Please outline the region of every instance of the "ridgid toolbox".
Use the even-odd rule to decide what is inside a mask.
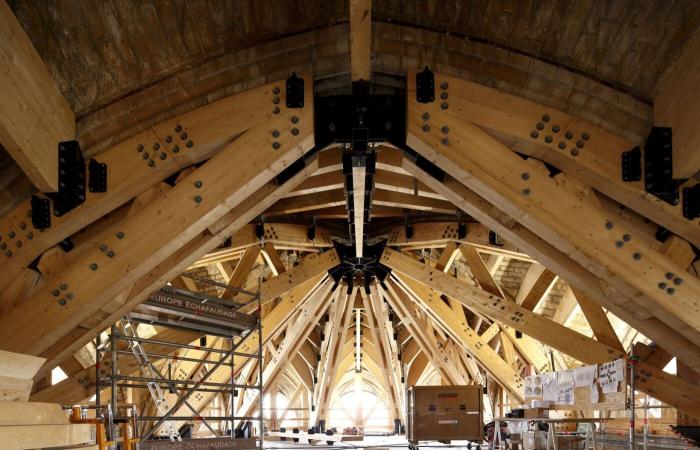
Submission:
[[[483,442],[482,403],[482,387],[477,385],[468,386],[410,386],[406,392],[406,406],[407,410],[406,427],[406,436],[412,448],[416,448],[419,441],[438,441],[447,443],[452,440],[465,440],[479,442]]]

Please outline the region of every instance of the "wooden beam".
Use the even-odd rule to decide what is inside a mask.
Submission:
[[[453,133],[462,130],[442,119],[443,117],[473,124],[483,129],[512,137],[525,144],[517,146],[517,150],[547,162],[564,171],[569,176],[576,179],[694,243],[700,245],[699,219],[688,220],[683,217],[681,204],[672,205],[662,201],[645,191],[643,182],[623,182],[621,175],[621,153],[639,144],[630,142],[590,123],[544,105],[473,82],[436,73],[435,78],[436,86],[447,82],[449,99],[446,103],[448,107],[441,110],[441,102],[422,104],[431,116],[432,133],[442,140],[441,127],[446,126],[450,129],[448,138],[451,143],[466,142]],[[409,88],[409,105],[416,103],[415,89],[415,71],[408,74]],[[492,155],[480,143],[478,147],[483,155]],[[524,189],[523,182],[510,186],[517,191]],[[524,170],[516,170],[513,175],[520,177]],[[539,190],[530,186],[533,195],[537,196]],[[689,187],[696,182],[690,181],[682,187]],[[505,166],[494,162],[505,170]],[[690,118],[688,124],[695,123]]]
[[[522,307],[531,311],[533,311],[540,302],[544,298],[555,283],[557,278],[555,274],[544,267],[540,274],[536,279],[527,293],[523,295],[522,299],[517,303]]]
[[[403,275],[440,292],[472,309],[532,336],[563,352],[584,362],[599,362],[608,361],[622,356],[622,353],[614,350],[605,345],[525,309],[510,301],[485,292],[470,285],[466,282],[439,271],[386,247],[380,259],[381,263]]]
[[[396,284],[389,284],[395,289],[400,289],[413,297],[420,307],[425,309],[436,321],[441,324],[454,340],[458,344],[482,366],[518,400],[523,402],[523,380],[509,364],[500,357],[488,344],[488,340],[483,340],[467,323],[464,317],[460,321],[450,308],[441,298],[441,293],[422,285],[411,278],[398,276]],[[484,379],[476,381],[484,385]]]
[[[607,213],[602,209],[591,189],[562,173],[553,178],[541,162],[531,160],[525,161],[474,124],[444,111],[437,102],[428,104],[418,103],[415,99],[415,79],[409,76],[409,128],[407,144],[485,199],[500,206],[509,215],[554,244],[573,259],[601,277],[607,276],[612,285],[625,292],[636,292],[629,307],[642,306],[691,340],[700,341],[700,305],[692,299],[700,297],[700,280],[689,277],[678,286],[670,287],[665,274],[672,274],[672,279],[685,271],[656,250],[645,245],[626,224],[611,222]],[[423,113],[428,113],[434,126],[423,131]],[[443,124],[449,128],[450,136],[446,146],[440,128]],[[695,225],[691,234],[699,238],[700,232]],[[578,232],[583,226],[589,233]]]
[[[594,301],[583,292],[571,286],[572,292],[576,299],[597,340],[604,343],[613,348],[624,351],[623,347],[605,312],[600,305]]]
[[[28,265],[45,250],[93,222],[173,174],[193,164],[210,158],[237,137],[258,124],[265,127],[273,124],[269,120],[277,116],[272,114],[272,108],[261,108],[263,104],[272,104],[274,89],[284,85],[283,81],[268,84],[231,96],[190,112],[177,116],[120,143],[99,154],[98,161],[107,164],[110,169],[107,193],[96,193],[86,192],[86,200],[81,206],[59,217],[52,217],[52,226],[44,231],[34,229],[27,216],[31,209],[30,200],[25,201],[5,216],[0,219],[0,232],[3,236],[12,231],[21,243],[21,247],[14,244],[11,255],[0,251],[0,260],[4,269],[0,273],[0,290],[10,283],[22,269]],[[142,157],[148,153],[148,160]]]
[[[467,245],[460,246],[461,253],[465,258],[472,273],[483,290],[499,297],[506,298],[504,293],[495,281],[478,252],[473,246]]]
[[[658,85],[654,99],[654,122],[656,126],[672,127],[673,137],[673,178],[681,179],[693,177],[700,169],[700,132],[696,125],[700,119],[700,93],[697,88],[700,83],[700,31],[696,30],[681,55],[671,67],[667,69],[664,76]]]
[[[564,326],[533,313],[509,301],[484,293],[462,281],[425,265],[386,247],[380,261],[398,273],[445,294],[471,308],[487,315],[587,364],[600,363],[623,357],[624,353],[578,333]],[[700,388],[663,372],[645,363],[640,363],[640,370],[644,370],[645,380],[640,388],[664,402],[691,412],[700,392]]]
[[[453,262],[456,257],[459,247],[455,242],[449,241],[443,250],[438,261],[435,266],[437,270],[440,270],[444,272],[448,272]]]
[[[262,247],[263,255],[273,275],[276,276],[285,272],[286,270],[285,266],[281,259],[279,254],[272,242],[265,242]]]
[[[225,289],[221,296],[223,298],[237,297],[238,293],[237,289],[243,288],[253,267],[254,266],[261,251],[260,245],[254,245],[247,248],[236,266],[228,284],[229,287]]]
[[[246,201],[250,195],[263,188],[274,176],[299,158],[313,145],[311,112],[313,108],[312,92],[307,92],[304,109],[280,114],[270,114],[270,121],[246,132],[177,185],[169,192],[138,214],[126,220],[117,232],[108,231],[102,234],[100,246],[82,256],[62,273],[48,282],[35,296],[0,319],[0,332],[5,347],[35,354],[40,354],[99,309],[103,302],[108,301],[147,274],[186,243],[208,231],[208,227]],[[270,127],[284,131],[279,147],[274,149],[269,140]],[[30,338],[19,331],[28,327],[37,332]],[[238,215],[256,213],[257,203]],[[291,124],[290,115],[298,116],[298,124]],[[46,305],[41,311],[35,309],[36,302]],[[291,131],[292,126],[302,130],[295,135]],[[232,170],[242,175],[231,178]],[[308,80],[307,91],[312,88]]]
[[[371,30],[371,0],[349,0],[350,43],[351,69],[351,77],[352,81],[357,81],[361,80],[370,81],[370,60]]]
[[[45,192],[58,192],[58,143],[75,139],[75,116],[62,95],[51,74],[7,4],[3,0],[0,4],[0,60],[5,61],[4,68],[0,74],[0,88],[3,94],[0,100],[0,143],[8,152],[38,189]]]
[[[405,158],[402,164],[407,171],[458,206],[467,213],[503,236],[553,271],[563,277],[571,284],[584,291],[616,315],[650,338],[667,346],[675,349],[676,356],[696,367],[700,367],[700,350],[692,341],[681,335],[675,330],[641,308],[630,309],[625,306],[629,301],[628,295],[613,288],[605,278],[599,278],[574,261],[549,242],[539,237],[529,229],[516,222],[507,214],[447,174],[441,183],[419,168],[410,160]]]

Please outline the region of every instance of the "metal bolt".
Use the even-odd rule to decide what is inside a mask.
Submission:
[[[188,138],[188,134],[185,132],[181,133],[180,136],[181,140],[186,140]]]
[[[297,124],[299,121],[299,120],[298,116],[292,116],[291,121],[293,124]]]
[[[554,133],[558,133],[560,130],[560,126],[558,125],[554,125],[552,126],[552,130]]]
[[[665,275],[665,277],[667,280],[671,280],[673,279],[675,275],[673,273],[669,272],[668,271]]]
[[[565,138],[569,140],[573,138],[573,133],[571,131],[567,131],[565,134]]]
[[[274,143],[273,141],[272,148],[276,150],[280,148],[280,146],[281,146],[279,142],[275,141]]]
[[[422,130],[425,132],[429,132],[430,130],[430,126],[428,124],[424,124],[422,127]]]
[[[588,141],[590,138],[590,137],[589,133],[585,132],[582,134],[582,138],[584,141]]]
[[[34,236],[32,232],[28,232],[27,234],[27,238],[30,240],[33,239],[33,235]]]
[[[201,188],[203,184],[200,180],[196,180],[194,184],[195,187],[197,188]]]
[[[579,148],[583,148],[584,146],[584,142],[580,140],[579,140],[576,142],[576,146]]]
[[[68,286],[66,283],[61,283],[59,286],[60,290],[66,290]]]
[[[189,148],[193,147],[193,142],[192,140],[188,140],[186,143],[186,146]]]
[[[666,289],[667,285],[665,282],[660,282],[659,284],[658,282],[658,287],[661,289]]]
[[[280,101],[279,97],[275,96],[276,97],[273,97],[272,103],[276,105],[280,103]]]
[[[425,121],[429,120],[430,116],[428,112],[424,112],[421,117]]]
[[[124,233],[122,231],[118,231],[116,234],[117,239],[123,239],[124,237]]]
[[[149,156],[148,152],[145,152],[142,154],[142,158],[145,160],[146,160],[150,157]]]
[[[564,141],[560,141],[558,145],[558,148],[562,150],[564,150],[566,147],[566,143]]]
[[[19,240],[16,243],[16,245],[19,249],[22,246],[22,242]]]
[[[89,266],[89,267],[92,271],[96,271],[98,269],[98,265],[95,263],[91,263]]]
[[[148,161],[148,166],[150,167],[154,167],[155,165],[155,161],[151,159],[151,160]]]
[[[201,203],[202,199],[202,197],[198,195],[194,197],[195,204],[196,203],[198,204]]]
[[[570,152],[573,157],[574,155],[574,157],[579,155],[579,153],[578,149],[575,148],[570,151]]]
[[[529,173],[525,172],[521,174],[521,178],[524,180],[528,180],[530,177]]]
[[[15,233],[14,231],[10,231],[8,234],[8,235],[10,238],[14,238],[16,234]]]
[[[550,116],[548,114],[544,114],[542,117],[542,121],[547,122],[551,121],[550,120]]]
[[[60,291],[57,289],[56,289],[52,291],[52,295],[55,297],[58,297],[60,295]]]
[[[5,253],[7,257],[11,257],[12,256],[12,252],[11,250],[7,250]]]
[[[172,148],[172,152],[174,153],[178,153],[180,150],[178,145],[176,145]]]
[[[675,285],[681,285],[683,283],[683,279],[679,277],[678,277],[673,280],[673,281]]]
[[[172,136],[168,135],[167,135],[165,139],[166,144],[167,143],[171,143],[173,139],[172,140]]]
[[[527,196],[528,195],[532,192],[531,191],[529,188],[526,188],[522,190],[523,194]]]
[[[614,226],[614,224],[612,222],[608,221],[605,224],[605,228],[609,230],[613,228]]]
[[[59,302],[59,303],[61,306],[65,306],[67,303],[68,302],[64,299],[60,299]]]
[[[445,126],[444,125],[441,129],[442,133],[447,134],[449,133],[449,127]]]
[[[631,236],[629,234],[625,234],[623,235],[623,239],[626,243],[627,242],[631,240]]]
[[[542,131],[544,128],[544,123],[540,122],[539,121],[536,125],[537,130],[538,130]]]
[[[548,143],[552,143],[553,141],[553,137],[551,135],[547,135],[545,138],[545,142]]]
[[[144,150],[144,146],[141,144],[139,144],[137,148],[138,153],[139,152],[142,152]]]
[[[66,294],[66,298],[69,300],[75,299],[74,298],[74,293],[70,292]]]
[[[106,244],[100,244],[99,246],[99,250],[103,252],[105,252],[107,249],[108,248]]]
[[[449,139],[445,137],[445,138],[442,139],[441,143],[446,146],[449,144]]]
[[[672,295],[675,293],[675,288],[670,287],[666,289],[667,294]]]
[[[392,122],[390,121],[386,121],[384,125],[384,127],[386,131],[390,131],[392,128]]]
[[[167,158],[167,154],[163,152],[161,152],[159,156],[161,160],[165,160]]]
[[[3,243],[0,244],[0,249],[5,250],[7,248],[7,244],[3,242]]]
[[[299,132],[298,128],[294,127],[291,131],[294,136],[295,134],[295,136],[299,134]]]
[[[27,228],[27,224],[25,222],[21,222],[19,226],[20,229],[25,230]]]
[[[153,148],[153,150],[158,150],[160,147],[159,143],[154,143]]]
[[[447,100],[449,96],[447,92],[442,92],[440,97],[441,97],[442,100]]]
[[[107,251],[106,255],[108,256],[106,257],[113,258],[115,256],[115,252],[113,250],[109,250],[110,251]]]
[[[274,130],[272,131],[272,135],[274,138],[278,138],[280,136],[280,132],[278,130]]]
[[[530,135],[531,137],[531,138],[535,139],[538,138],[539,134],[537,131],[533,130]]]
[[[615,242],[615,246],[618,248],[622,248],[624,246],[624,242],[620,240],[619,240]]]
[[[276,106],[273,110],[273,114],[277,115],[278,114],[280,113],[280,108]]]
[[[280,92],[280,88],[277,86],[275,86],[272,91],[274,95],[278,95]]]
[[[440,88],[444,90],[448,88],[448,83],[443,81],[443,83],[442,81]]]
[[[442,108],[440,109],[447,110],[449,105],[448,104],[447,102],[443,102],[443,104],[442,102],[440,106]]]
[[[174,130],[178,133],[182,130],[182,126],[178,124],[177,124]]]
[[[640,260],[642,256],[641,253],[637,252],[633,254],[633,259],[638,260]]]

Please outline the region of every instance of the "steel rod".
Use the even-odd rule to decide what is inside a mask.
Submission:
[[[209,279],[205,278],[198,277],[194,275],[184,272],[179,275],[192,279],[199,281],[229,290],[248,295],[251,297],[256,297],[258,294],[244,289],[235,287]]]
[[[260,293],[261,289],[261,278],[258,278],[258,291],[256,297],[258,304],[258,318],[257,322],[258,342],[258,352],[259,360],[258,369],[259,409],[259,449],[263,450],[264,423],[263,404],[263,364],[264,360],[262,357],[263,353],[262,346],[263,341],[262,326],[262,301]]]
[[[110,414],[109,429],[110,427],[110,437],[112,440],[116,436],[114,427],[113,418],[114,415],[117,410],[117,385],[116,387],[117,364],[118,360],[116,351],[111,352],[111,406],[112,410]],[[116,343],[116,339],[117,335],[116,326],[112,324],[111,329],[110,343],[111,341],[111,349],[114,350],[117,348]]]
[[[218,353],[227,355],[226,357],[222,357],[222,360],[226,359],[228,355],[232,354],[236,356],[243,356],[253,358],[258,358],[258,355],[239,352],[229,352],[229,351],[186,344],[175,343],[167,341],[163,341],[155,339],[120,336],[118,339],[129,341],[141,342],[174,347],[205,351],[213,353]],[[240,341],[243,342],[247,336],[247,335]]]
[[[117,387],[124,388],[128,388],[147,389],[147,385],[143,384],[125,383],[118,383]],[[217,393],[228,392],[228,388],[215,389],[213,388],[198,388],[194,391],[199,392],[208,392]],[[168,387],[167,383],[162,382],[160,387]]]
[[[142,377],[121,375],[116,375],[117,380],[136,381],[147,382],[153,382],[161,384],[169,384],[176,385],[174,384],[184,385],[197,384],[201,381],[189,380],[170,380],[146,377]],[[204,382],[199,385],[204,386],[225,387],[227,388],[231,386],[229,383]],[[258,389],[258,385],[233,385],[238,388]]]
[[[95,404],[100,404],[101,400],[100,385],[100,381],[101,377],[100,375],[101,361],[101,357],[99,348],[101,345],[101,336],[99,331],[96,337],[96,345],[95,343],[96,351],[96,355],[95,374],[96,378],[95,385]]]
[[[259,416],[243,416],[239,417],[223,416],[198,416],[194,417],[188,416],[170,416],[167,420],[182,421],[188,421],[192,420],[197,421],[203,421],[204,419],[215,420],[224,420],[228,421],[243,420],[260,420]],[[141,416],[137,419],[144,421],[155,421],[160,419],[162,417],[156,416]]]

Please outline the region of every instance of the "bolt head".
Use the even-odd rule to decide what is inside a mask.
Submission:
[[[202,199],[202,197],[198,195],[194,197],[195,204],[196,203],[198,204],[201,203]]]
[[[95,263],[91,263],[89,266],[89,267],[92,271],[96,271],[98,269],[98,265]]]

